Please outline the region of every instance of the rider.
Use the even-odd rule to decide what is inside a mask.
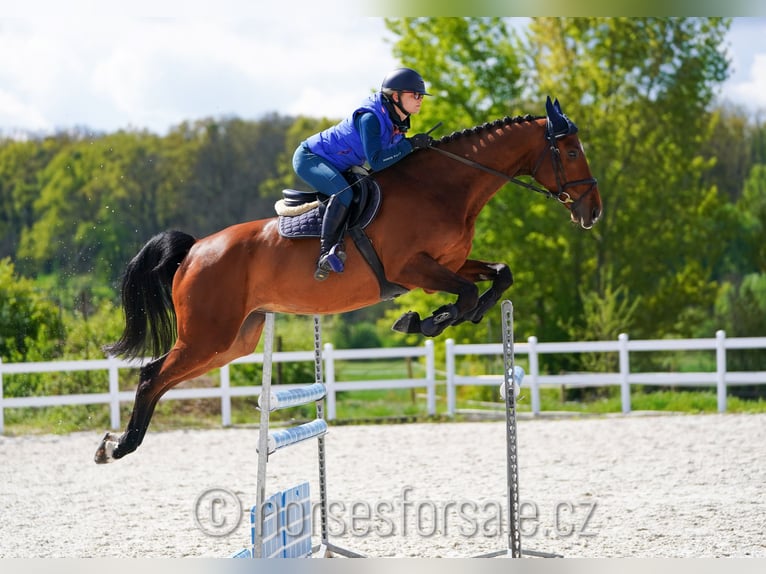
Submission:
[[[354,166],[363,166],[366,161],[375,172],[396,163],[416,149],[428,147],[432,140],[427,134],[421,133],[408,138],[404,137],[410,126],[410,114],[418,114],[424,96],[428,95],[423,78],[411,68],[398,68],[389,73],[383,80],[380,91],[367,98],[349,117],[338,124],[308,138],[299,145],[293,156],[293,166],[297,175],[321,194],[329,198],[322,223],[319,257],[314,277],[320,281],[326,279],[330,271],[343,272],[345,255],[342,251],[339,242],[353,193],[342,173]]]

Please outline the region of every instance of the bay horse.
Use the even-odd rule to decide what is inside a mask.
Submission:
[[[97,463],[111,462],[133,452],[143,440],[158,400],[170,388],[255,351],[268,312],[307,315],[341,313],[369,306],[381,301],[381,284],[354,244],[349,244],[345,273],[334,273],[321,284],[313,279],[319,247],[316,240],[284,238],[278,231],[277,217],[236,224],[199,240],[181,231],[166,231],[150,239],[126,267],[121,292],[126,325],[120,340],[104,348],[109,354],[137,358],[150,352],[153,360],[141,367],[132,414],[123,435],[107,432],[94,455]],[[509,181],[552,196],[568,209],[572,221],[589,230],[601,215],[602,202],[574,124],[549,97],[545,116],[507,118],[446,136],[372,176],[384,195],[378,213],[365,230],[385,271],[385,279],[407,290],[439,291],[457,295],[456,301],[422,320],[416,313],[407,313],[393,326],[397,330],[435,336],[449,326],[466,320],[478,322],[514,281],[508,265],[469,259],[478,214],[496,192]],[[491,286],[480,296],[476,282],[491,281]],[[520,175],[531,175],[537,184],[515,179]]]

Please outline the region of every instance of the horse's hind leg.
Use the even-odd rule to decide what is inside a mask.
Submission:
[[[144,438],[157,403],[165,392],[179,383],[204,374],[254,350],[263,329],[265,316],[260,313],[252,313],[247,318],[226,348],[206,342],[204,338],[192,339],[189,344],[183,342],[180,335],[173,349],[165,355],[142,367],[133,410],[125,431],[122,435],[107,433],[96,451],[95,460],[99,464],[111,462],[136,450]],[[218,341],[227,339],[219,333],[215,336]]]

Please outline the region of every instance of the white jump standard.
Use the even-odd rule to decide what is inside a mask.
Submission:
[[[519,484],[518,448],[517,435],[517,416],[516,401],[524,373],[523,369],[515,365],[513,322],[513,303],[509,300],[505,300],[501,303],[503,331],[503,345],[504,379],[500,390],[506,404],[507,488],[508,534],[506,549],[478,556],[479,557],[497,557],[505,555],[512,558],[520,558],[524,555],[547,558],[559,558],[564,556],[551,553],[528,550],[522,550],[521,543]]]
[[[254,558],[273,557],[307,557],[314,553],[325,556],[340,555],[348,557],[364,557],[330,543],[328,528],[328,505],[326,481],[326,462],[324,436],[328,428],[324,415],[324,403],[326,390],[323,380],[321,330],[319,315],[314,316],[314,349],[315,383],[302,387],[272,391],[271,383],[274,325],[274,313],[267,313],[264,327],[263,380],[259,399],[260,417],[258,445],[257,498],[256,504],[251,512],[252,530],[252,549],[236,553],[236,557],[250,556]],[[311,517],[308,482],[266,498],[266,472],[268,457],[278,450],[312,438],[318,439],[319,495],[321,526],[321,543],[312,549],[311,542]],[[312,402],[316,404],[316,418],[312,421],[296,426],[269,432],[270,411],[297,406]],[[296,529],[302,534],[296,536],[295,521],[303,521]]]

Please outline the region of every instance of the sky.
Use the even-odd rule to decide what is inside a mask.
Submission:
[[[386,73],[398,65],[391,53],[391,39],[381,17],[305,8],[295,18],[283,9],[278,9],[246,10],[239,18],[205,17],[197,12],[177,17],[178,11],[144,17],[108,10],[116,4],[102,0],[99,9],[72,17],[60,8],[68,3],[55,3],[42,14],[0,15],[0,133],[7,136],[25,132],[46,133],[79,127],[105,133],[122,129],[147,129],[160,135],[185,120],[233,116],[254,121],[269,113],[342,118],[371,90],[377,88]],[[725,46],[732,60],[732,76],[723,87],[722,97],[753,111],[766,111],[766,18],[735,18]]]

